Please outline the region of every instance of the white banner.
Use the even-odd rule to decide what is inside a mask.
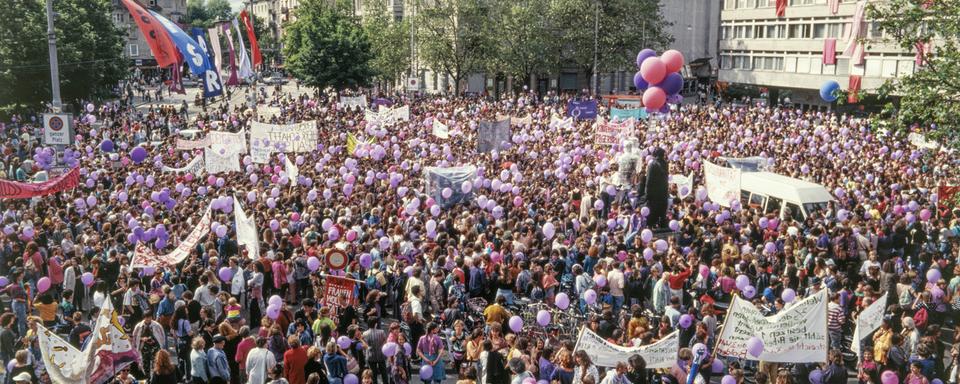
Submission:
[[[72,137],[72,125],[73,121],[72,114],[42,114],[44,127],[43,132],[43,143],[46,145],[70,145]]]
[[[270,154],[277,152],[289,153],[296,152],[310,152],[316,150],[318,141],[317,121],[305,121],[305,122],[283,125],[276,125],[257,122],[252,122],[250,136],[250,155],[255,163],[268,163]]]
[[[367,108],[368,104],[366,96],[361,95],[357,96],[341,96],[339,105],[341,108],[352,109],[358,107],[363,108]]]
[[[253,218],[247,216],[243,210],[237,198],[234,198],[234,207],[238,245],[247,245],[248,255],[251,259],[255,260],[259,258],[259,245],[257,229]]]
[[[440,122],[439,119],[434,118],[433,122],[432,133],[435,136],[441,139],[449,139],[449,130],[448,126]]]
[[[704,160],[704,180],[709,199],[714,202],[724,207],[729,207],[731,201],[740,199],[740,187],[741,171],[737,169],[721,167]]]
[[[195,176],[199,176],[202,172],[205,166],[204,159],[203,155],[196,156],[186,165],[184,167],[176,168],[169,167],[165,165],[161,168],[162,172],[188,173],[192,173]]]
[[[773,316],[765,317],[758,308],[748,301],[735,296],[727,312],[727,317],[717,341],[716,350],[717,355],[736,357],[743,359],[790,363],[826,363],[828,346],[827,319],[827,310],[828,298],[826,290],[822,290],[817,294],[799,301]],[[763,352],[756,358],[747,352],[747,341],[755,336],[763,340]]]
[[[132,346],[130,338],[123,329],[123,325],[119,321],[119,313],[113,306],[112,301],[106,298],[103,302],[103,307],[94,323],[93,329],[84,351],[86,353],[87,361],[86,373],[89,384],[102,384],[113,378],[115,374],[134,362],[139,361],[141,357],[138,351]]]
[[[54,384],[70,384],[85,383],[86,377],[86,357],[81,351],[38,323],[38,330],[37,335],[39,346],[46,371]],[[92,337],[96,337],[96,334],[91,334]]]
[[[612,121],[608,122],[603,121],[602,117],[598,117],[597,121],[595,124],[596,128],[595,135],[596,144],[605,145],[617,145],[623,140],[627,138],[633,137],[636,121],[632,118],[622,121],[616,122]]]
[[[532,124],[532,119],[530,115],[526,115],[528,116],[522,118],[516,117],[511,117],[511,124],[519,126],[523,126]]]
[[[924,135],[920,133],[915,132],[908,134],[908,141],[914,146],[920,148],[931,149],[935,149],[939,147],[939,144],[934,141],[928,141]]]
[[[552,128],[568,129],[573,128],[573,117],[569,117],[562,119],[555,115],[551,116],[551,121],[549,125]]]
[[[138,242],[133,255],[130,265],[135,268],[152,267],[161,267],[178,264],[187,258],[196,247],[197,244],[209,233],[212,220],[211,210],[209,205],[192,231],[177,246],[173,251],[165,255],[158,255],[145,242]]]
[[[290,181],[290,186],[297,186],[297,179],[299,175],[299,168],[291,161],[289,156],[285,156],[285,171]]]
[[[227,152],[225,149],[215,150],[211,148],[207,148],[204,152],[205,164],[206,173],[213,174],[235,172],[240,172],[241,170],[239,156],[238,152]]]
[[[247,152],[247,145],[246,132],[243,131],[235,133],[216,131],[209,131],[207,138],[211,147],[216,150],[224,149],[228,152],[234,152],[242,154]]]
[[[189,140],[178,138],[177,137],[175,146],[177,150],[183,151],[184,150],[191,150],[205,148],[211,145],[210,136],[197,140]]]
[[[685,198],[691,194],[693,190],[693,171],[689,176],[674,174],[670,175],[670,183],[677,185],[678,195],[681,198]]]
[[[405,106],[394,108],[387,107],[386,105],[381,105],[378,111],[373,111],[369,109],[365,110],[365,119],[368,124],[378,125],[390,125],[400,121],[409,121],[409,106]]]
[[[857,319],[853,335],[853,340],[851,344],[851,350],[860,357],[860,345],[862,340],[868,337],[878,328],[882,325],[885,311],[885,307],[887,299],[886,293],[871,304],[860,313]]]
[[[615,345],[610,343],[586,327],[582,327],[574,350],[584,350],[591,358],[595,365],[603,367],[614,367],[621,362],[627,362],[630,356],[637,354],[643,357],[647,364],[648,369],[670,368],[676,361],[679,348],[679,332],[675,331],[659,341],[653,344],[637,347],[627,347]]]

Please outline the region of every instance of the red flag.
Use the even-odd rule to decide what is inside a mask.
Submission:
[[[836,38],[827,38],[824,43],[823,56],[822,62],[826,65],[836,65],[836,58],[835,60],[836,53]]]
[[[121,0],[130,13],[147,41],[159,67],[164,68],[177,63],[178,50],[169,35],[157,19],[153,16],[141,5],[133,0]]]
[[[254,67],[256,67],[262,64],[262,56],[255,33],[253,27],[253,23],[246,10],[243,10],[240,14],[241,19],[246,27],[247,31],[248,38],[251,44],[252,60]]]
[[[80,182],[79,168],[74,168],[65,174],[41,183],[29,183],[0,180],[0,199],[21,199],[47,195],[75,188]]]
[[[861,87],[862,77],[858,75],[849,75],[848,92],[848,103],[856,103],[858,100],[858,94]]]
[[[779,17],[785,17],[785,11],[787,7],[787,0],[776,0],[776,16]]]
[[[185,94],[185,90],[182,83],[182,66],[183,62],[178,60],[178,61],[172,68],[172,74],[170,84],[170,91],[180,94]]]

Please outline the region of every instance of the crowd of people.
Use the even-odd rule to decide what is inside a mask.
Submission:
[[[54,331],[79,349],[90,335],[93,318],[106,299],[117,309],[140,359],[111,378],[118,383],[275,384],[444,382],[475,383],[645,384],[650,382],[811,383],[958,383],[960,307],[959,212],[937,196],[937,186],[958,184],[955,151],[912,147],[903,131],[878,129],[869,120],[823,111],[722,103],[678,105],[672,112],[640,122],[631,136],[638,141],[636,172],[614,179],[625,145],[596,145],[594,120],[551,125],[551,116],[564,116],[570,96],[525,92],[499,99],[379,96],[410,108],[410,120],[382,127],[365,121],[363,110],[338,107],[338,94],[328,91],[304,95],[262,90],[258,109],[273,108],[279,112],[261,114],[246,107],[212,103],[189,117],[173,106],[143,112],[119,103],[105,103],[77,122],[75,145],[82,183],[72,190],[30,199],[4,200],[0,260],[5,310],[0,318],[0,355],[8,382],[50,383],[36,336],[40,325]],[[712,354],[730,299],[744,296],[742,278],[756,291],[748,298],[769,316],[790,307],[782,292],[796,292],[796,300],[829,290],[830,358],[821,364],[757,362]],[[282,154],[271,155],[269,164],[254,164],[242,153],[243,171],[216,175],[224,182],[209,182],[207,175],[163,171],[184,166],[203,152],[176,150],[179,130],[249,130],[252,121],[283,124],[317,120],[319,142],[315,151],[284,154],[299,166],[300,178],[291,184],[277,177],[286,164]],[[824,185],[836,199],[798,218],[797,212],[763,211],[748,202],[710,202],[704,187],[704,162],[759,155],[772,172]],[[577,330],[566,325],[510,324],[513,316],[529,318],[531,308],[545,308],[621,347],[649,345],[679,329],[681,347],[672,369],[647,369],[642,355],[625,355],[617,366],[599,367],[576,344]],[[129,265],[137,241],[168,253],[192,230],[213,199],[238,200],[260,229],[258,253],[239,243],[230,209],[213,210],[213,220],[226,231],[210,231],[180,265],[135,269]],[[3,172],[7,179],[25,181],[42,169],[31,158],[43,148],[36,117],[18,115],[3,128]],[[425,167],[477,166],[469,201],[439,209],[422,176]],[[512,137],[492,153],[477,153],[477,123],[500,116],[530,117],[530,122],[512,126]],[[886,293],[886,308],[882,328],[863,340],[859,356],[849,352],[854,321],[860,311]],[[693,192],[669,185],[661,220],[644,207],[659,200],[646,178],[649,167],[679,175],[693,175]],[[335,306],[323,306],[329,275],[355,280],[353,295],[341,294]],[[332,248],[343,249],[350,263],[340,271],[308,263]],[[151,154],[146,162],[132,162],[127,152],[140,144]],[[434,119],[450,127],[449,139],[431,134]],[[639,234],[649,227],[667,246]],[[567,310],[559,308],[560,294],[575,301]],[[698,343],[708,346],[703,358],[690,351]],[[350,137],[363,139],[352,153],[347,150]],[[117,143],[114,152],[103,151],[102,141]],[[46,276],[51,288],[37,287]],[[280,311],[266,310],[279,301]]]

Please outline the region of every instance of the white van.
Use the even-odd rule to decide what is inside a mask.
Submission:
[[[770,213],[779,210],[781,219],[787,217],[787,210],[794,220],[802,221],[814,211],[826,209],[829,202],[835,200],[828,190],[822,185],[770,172],[743,172],[741,176],[740,188],[741,192],[741,202],[744,207],[749,206],[764,213]]]

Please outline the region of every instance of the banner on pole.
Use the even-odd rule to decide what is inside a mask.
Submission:
[[[47,195],[75,188],[80,182],[79,168],[74,168],[67,173],[44,182],[34,183],[19,182],[4,180],[0,180],[0,199],[16,199],[29,198]]]
[[[162,267],[178,264],[187,258],[201,240],[205,236],[209,233],[212,220],[211,210],[209,205],[194,228],[177,246],[172,252],[164,255],[160,255],[153,251],[150,246],[143,242],[138,242],[134,250],[130,265],[135,268],[152,267]]]
[[[355,284],[354,280],[336,276],[324,275],[325,282],[324,295],[322,306],[330,308],[335,311],[343,305],[340,304],[349,305],[355,305],[357,300],[356,296],[354,293]],[[347,303],[340,303],[340,294],[346,294]]]
[[[449,130],[448,126],[442,123],[437,118],[433,118],[432,134],[437,137],[441,139],[449,139]]]
[[[255,163],[264,163],[268,162],[270,154],[277,152],[289,153],[294,152],[309,152],[317,149],[318,136],[316,120],[284,125],[278,125],[255,122],[251,124],[250,139],[250,154]]]
[[[731,201],[740,199],[740,187],[741,171],[738,169],[721,167],[708,161],[704,161],[704,180],[709,199],[714,202],[724,207],[729,207]]]
[[[481,121],[478,126],[477,131],[477,152],[487,153],[499,149],[501,144],[505,142],[509,142],[511,132],[509,119],[505,119],[498,121]]]
[[[52,382],[56,384],[81,383],[86,383],[86,358],[82,351],[81,351],[46,328],[42,324],[38,324],[37,340],[46,371],[49,375]]]
[[[648,369],[670,368],[676,361],[679,348],[679,332],[675,331],[654,344],[636,347],[625,347],[610,343],[586,327],[582,327],[576,343],[575,350],[585,350],[595,365],[603,367],[616,367],[618,363],[625,362],[633,355],[639,355],[643,357],[647,364]]]
[[[90,339],[85,347],[87,361],[86,374],[88,378],[87,384],[103,384],[113,378],[115,374],[141,358],[139,351],[134,347],[128,334],[124,331],[123,326],[119,321],[119,313],[114,307],[110,299],[104,299],[103,307],[94,323]]]
[[[887,292],[885,294],[861,311],[856,321],[855,328],[853,334],[853,340],[851,344],[851,350],[859,356],[861,353],[860,349],[862,340],[868,337],[877,329],[882,325],[886,308]]]
[[[45,145],[70,145],[73,137],[73,129],[72,125],[73,121],[72,114],[43,114],[43,141]]]
[[[177,64],[178,60],[177,49],[171,37],[162,26],[160,21],[156,19],[152,13],[134,0],[120,0],[130,13],[131,17],[137,24],[157,62],[157,67],[164,68]]]
[[[227,152],[225,149],[215,150],[211,148],[207,148],[204,152],[205,164],[206,173],[213,174],[235,172],[240,172],[239,154],[235,152]]]
[[[361,95],[357,96],[341,96],[339,106],[342,108],[351,109],[359,107],[360,108],[367,108],[368,104],[366,96]]]
[[[161,171],[166,173],[170,172],[179,173],[190,173],[195,176],[199,176],[205,168],[205,164],[203,161],[204,157],[202,155],[198,155],[193,158],[188,164],[182,167],[178,168],[173,168],[165,165],[161,167]]]
[[[674,174],[670,175],[670,183],[676,185],[678,191],[678,195],[681,199],[685,198],[691,194],[693,190],[693,171],[691,171],[691,175],[687,176],[679,174]]]
[[[828,298],[826,289],[818,293],[799,301],[773,316],[764,317],[758,308],[748,301],[735,296],[727,312],[727,317],[718,339],[715,351],[718,355],[735,357],[743,359],[790,363],[822,363],[827,361],[828,340],[827,325],[827,308]],[[759,356],[752,356],[747,351],[747,341],[755,336],[763,341],[763,350]]]
[[[218,131],[210,131],[206,138],[209,143],[210,147],[218,151],[223,148],[226,152],[233,152],[241,154],[247,153],[247,145],[246,132],[244,131],[234,133]]]
[[[572,100],[568,102],[568,116],[581,120],[591,120],[597,118],[597,112],[598,104],[596,100],[586,100],[580,101]]]
[[[234,198],[234,207],[238,245],[244,245],[247,247],[248,255],[251,259],[256,260],[259,258],[259,245],[258,234],[254,219],[248,216],[243,210],[238,199]]]

